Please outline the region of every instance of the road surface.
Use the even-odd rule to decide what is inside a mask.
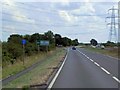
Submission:
[[[53,85],[52,88],[118,88],[118,85],[120,82],[118,78],[118,60],[114,58],[106,56],[101,54],[95,53],[85,50],[81,48],[77,48],[77,50],[73,50],[70,48],[69,48],[67,57],[63,67],[60,72]]]

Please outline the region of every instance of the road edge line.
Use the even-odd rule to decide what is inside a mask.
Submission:
[[[67,57],[68,57],[69,49],[67,49],[67,53],[63,62],[56,74],[50,83],[47,88],[47,90],[51,89],[55,82],[63,67],[66,61]]]

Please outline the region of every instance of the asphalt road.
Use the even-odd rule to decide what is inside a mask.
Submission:
[[[118,78],[118,60],[114,58],[106,56],[101,54],[93,53],[89,51],[79,48],[76,49],[78,50],[73,50],[70,48],[69,47],[68,54],[68,55],[64,65],[61,71],[53,85],[52,88],[118,88],[118,85],[120,82]]]

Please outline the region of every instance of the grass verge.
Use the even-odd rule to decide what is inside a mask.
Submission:
[[[45,52],[43,53],[44,52],[37,54],[35,54],[31,56],[27,57],[25,57],[24,64],[23,66],[23,62],[21,60],[17,60],[17,62],[12,65],[11,64],[7,66],[2,69],[2,78],[5,78],[11,75],[13,75],[21,71],[35,63],[37,63],[37,62],[42,60],[46,57],[52,54],[54,51],[51,51],[46,54]]]
[[[111,48],[100,49],[98,48],[93,48],[89,46],[85,47],[82,48],[85,48],[87,50],[100,53],[106,55],[111,56],[117,58],[118,58],[118,49],[116,48],[111,47]]]
[[[14,80],[7,84],[8,85],[3,86],[3,88],[19,88],[35,84],[42,84],[46,82],[53,71],[53,67],[56,67],[60,61],[61,60],[62,60],[65,54],[65,51],[62,47],[61,49],[57,49],[53,54],[52,52],[52,55],[46,59],[45,60],[44,62],[29,72]]]

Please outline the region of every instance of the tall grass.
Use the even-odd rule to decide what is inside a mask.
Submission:
[[[42,84],[46,82],[53,71],[54,70],[53,67],[55,67],[59,64],[60,60],[62,60],[65,55],[65,50],[61,49],[56,50],[53,54],[52,52],[52,55],[50,57],[45,59],[45,61],[31,71],[16,79],[4,86],[2,87],[5,88],[19,88],[27,86],[27,87],[31,85],[40,84]]]

